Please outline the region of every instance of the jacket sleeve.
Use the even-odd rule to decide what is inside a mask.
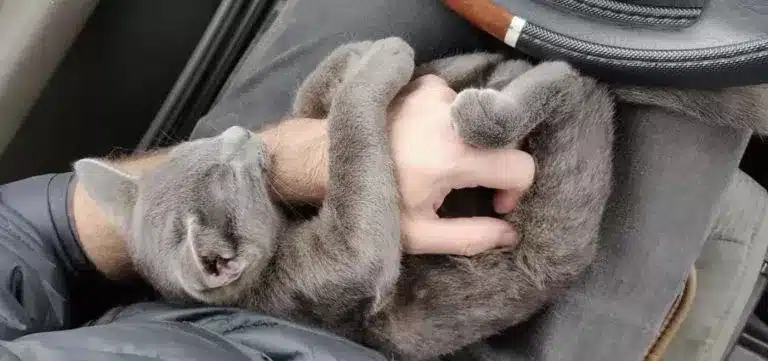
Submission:
[[[140,360],[167,361],[189,360],[210,361],[231,360],[254,361],[284,360],[301,361],[385,361],[389,359],[380,353],[328,332],[248,311],[228,308],[199,306],[189,307],[159,303],[136,303],[129,306],[115,308],[90,326],[61,331],[35,333],[10,341],[0,341],[0,360],[19,361],[136,361]]]
[[[242,310],[203,307],[187,309],[161,304],[136,304],[126,307],[118,307],[86,325],[73,320],[73,297],[81,293],[70,287],[71,283],[96,270],[83,253],[71,226],[70,208],[69,204],[73,175],[68,173],[39,176],[0,186],[0,316],[0,360],[27,361],[69,360],[87,361],[182,360],[262,360],[289,359],[299,361],[385,361],[383,355],[347,340],[322,331]]]
[[[70,308],[68,286],[81,273],[93,271],[92,266],[83,253],[77,241],[70,223],[70,190],[73,177],[72,173],[43,175],[29,178],[0,186],[0,340],[11,340],[27,334],[62,329],[70,326]]]

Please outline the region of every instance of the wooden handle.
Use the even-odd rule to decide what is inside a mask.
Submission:
[[[505,9],[497,5],[491,0],[441,0],[445,5],[466,19],[475,26],[501,40],[504,40],[514,15]]]

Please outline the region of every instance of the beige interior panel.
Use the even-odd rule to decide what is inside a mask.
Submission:
[[[18,129],[26,115],[76,36],[93,10],[99,0],[0,0],[0,152],[3,151]]]

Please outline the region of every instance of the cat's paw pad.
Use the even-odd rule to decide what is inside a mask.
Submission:
[[[510,146],[509,134],[511,125],[510,119],[500,112],[499,102],[508,101],[501,92],[491,89],[465,89],[458,94],[452,106],[451,111],[453,126],[459,137],[467,144],[482,148],[500,148]]]

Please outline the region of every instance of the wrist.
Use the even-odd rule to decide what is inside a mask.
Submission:
[[[97,270],[107,278],[113,280],[130,280],[138,277],[126,246],[125,237],[109,217],[89,195],[80,183],[75,182],[72,192],[71,211],[75,233],[83,252]],[[138,175],[157,166],[165,160],[165,149],[138,156],[132,156],[112,162],[115,166],[130,174]]]
[[[132,278],[136,275],[126,247],[124,237],[89,196],[80,183],[74,185],[72,205],[72,211],[75,233],[83,252],[97,270],[107,278],[113,280],[123,280]]]
[[[315,203],[321,203],[326,193],[328,174],[328,165],[327,156],[328,152],[327,121],[323,119],[290,119],[282,122],[259,133],[263,139],[268,160],[268,169],[272,192],[276,198],[286,201],[295,201]]]

